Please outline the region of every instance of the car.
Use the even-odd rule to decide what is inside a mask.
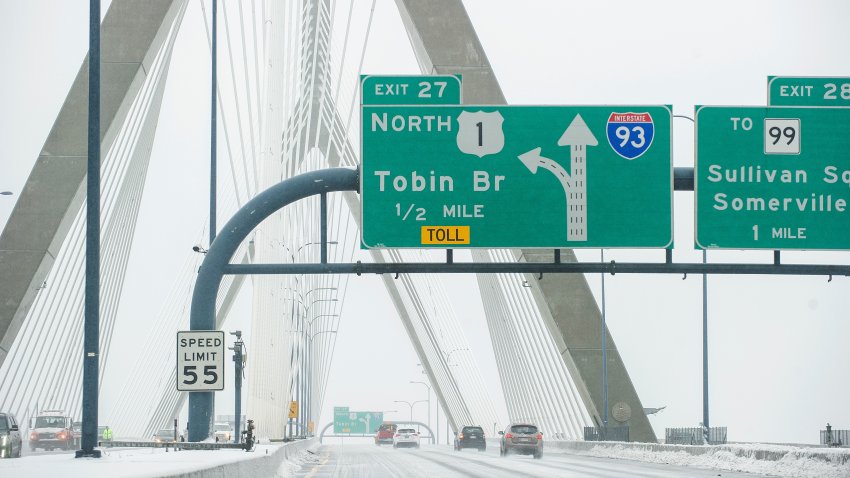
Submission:
[[[82,426],[82,421],[73,421],[72,424],[72,434],[74,441],[75,448],[79,448],[81,446]]]
[[[72,418],[64,414],[63,410],[45,410],[30,418],[30,427],[29,446],[31,451],[41,448],[47,450],[52,450],[58,448],[66,450],[73,450],[75,445],[72,426]]]
[[[375,436],[375,445],[392,444],[394,435],[397,429],[397,425],[393,423],[382,423],[378,429]]]
[[[165,428],[157,431],[153,438],[154,443],[176,443],[175,434],[175,430],[172,428]]]
[[[518,422],[516,423],[511,423],[504,431],[500,431],[500,456],[506,456],[512,453],[521,454],[532,454],[536,460],[542,458],[543,436],[536,425],[525,422]]]
[[[8,458],[21,457],[22,449],[22,440],[17,419],[10,413],[0,412],[0,458]]]
[[[459,433],[456,434],[454,444],[454,449],[458,452],[464,448],[475,448],[481,451],[486,451],[486,443],[483,428],[479,426],[464,426]]]
[[[214,425],[214,435],[217,442],[228,442],[232,441],[233,437],[233,430],[231,424],[227,422],[216,422]]]
[[[402,429],[398,429],[393,436],[393,448],[406,447],[412,447],[419,448],[420,444],[420,439],[419,434],[415,429],[409,428]]]
[[[113,440],[112,429],[108,426],[101,426],[103,425],[97,427],[97,440],[100,442],[112,442]]]

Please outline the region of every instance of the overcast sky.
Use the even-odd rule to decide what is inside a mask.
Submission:
[[[710,4],[674,1],[497,2],[480,0],[464,2],[510,104],[669,104],[676,114],[693,116],[694,105],[765,105],[767,75],[850,76],[848,59],[850,4],[844,1],[717,1]],[[845,399],[850,393],[846,378],[849,296],[847,278],[741,276],[709,277],[709,316],[711,425],[728,426],[730,441],[817,442],[819,430],[829,421],[837,428],[850,428],[850,416]],[[650,419],[660,437],[667,426],[694,426],[702,420],[702,285],[700,277],[619,275],[606,278],[607,321],[644,406],[668,406]],[[87,1],[1,1],[0,9],[0,52],[5,72],[0,81],[0,190],[20,191],[87,49]],[[152,256],[177,262],[196,239],[206,203],[205,148],[207,130],[202,114],[191,128],[186,125],[186,110],[206,109],[206,85],[185,87],[206,78],[176,61],[207,54],[195,1],[186,16],[193,33],[180,35],[166,95],[139,226],[127,288],[139,318],[159,312],[145,305],[150,296],[163,293],[156,277],[140,265]],[[407,417],[407,406],[393,401],[425,399],[424,387],[407,382],[421,379],[416,357],[377,276],[350,279],[322,423],[329,421],[334,405],[359,410],[398,410],[397,418]],[[379,0],[363,71],[372,74],[416,74],[416,64],[393,1]],[[480,301],[470,297],[476,288],[473,277],[449,277],[447,287],[493,396],[500,390]],[[693,194],[675,193],[675,261],[697,261],[702,257],[693,247]],[[674,120],[674,165],[693,166],[693,128],[688,120]],[[848,263],[850,253],[783,253],[783,262]],[[709,262],[771,262],[770,252],[711,252]],[[661,251],[606,251],[606,259],[663,261]],[[0,196],[0,225],[4,225],[16,196]],[[242,294],[241,316],[226,328],[246,328],[249,302]],[[158,196],[174,190],[182,205],[178,212]],[[582,260],[599,260],[599,250],[579,251]],[[219,413],[230,413],[228,398],[221,395]],[[587,277],[598,299],[599,275]],[[417,418],[425,420],[425,407],[417,408]],[[372,2],[354,0],[363,9]],[[192,217],[192,227],[180,225]],[[497,403],[504,421],[504,405]]]

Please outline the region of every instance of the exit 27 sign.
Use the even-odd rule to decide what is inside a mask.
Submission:
[[[672,243],[672,196],[671,109],[663,106],[417,106],[363,105],[362,110],[362,243],[367,247],[465,247],[554,248],[561,247],[669,247]]]

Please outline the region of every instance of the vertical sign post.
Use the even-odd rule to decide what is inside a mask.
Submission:
[[[88,142],[86,236],[84,331],[83,384],[83,420],[81,442],[81,449],[75,453],[75,457],[101,457],[100,451],[94,449],[97,442],[99,365],[100,225],[100,179],[101,174],[100,159],[100,22],[100,0],[90,0],[89,33],[90,37],[89,46]]]

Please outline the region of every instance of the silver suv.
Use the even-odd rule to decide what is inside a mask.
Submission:
[[[14,416],[10,413],[4,413],[0,412],[0,458],[6,458],[21,457],[22,449],[22,440],[18,423]]]
[[[543,436],[536,425],[524,422],[510,424],[504,431],[500,431],[500,456],[506,456],[511,453],[524,454],[532,454],[536,460],[542,458]]]

